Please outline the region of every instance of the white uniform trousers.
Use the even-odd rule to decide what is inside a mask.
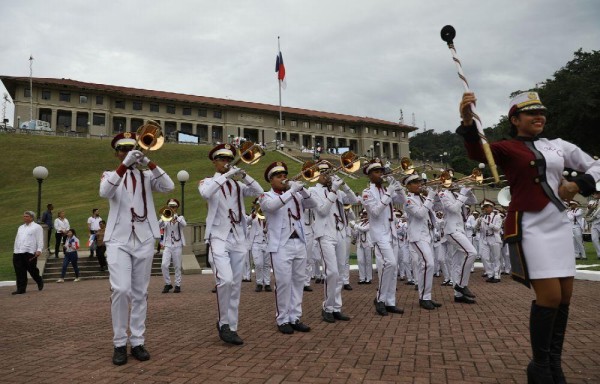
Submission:
[[[114,336],[113,341],[115,347],[127,346],[127,333],[128,325],[131,335],[129,340],[132,347],[144,344],[145,323],[147,310],[147,291],[150,279],[154,250],[155,238],[149,238],[142,244],[133,233],[126,244],[115,241],[106,242],[107,250],[107,262],[110,274],[109,279],[112,291],[111,298],[111,313]]]
[[[397,267],[398,242],[392,238],[391,242],[374,242],[374,251],[376,259],[379,259],[377,265],[378,266],[379,282],[376,300],[379,302],[384,302],[385,306],[396,306]]]
[[[587,257],[583,242],[582,230],[580,226],[578,225],[572,227],[573,233],[573,238],[575,250],[575,258],[587,258]]]
[[[313,274],[315,278],[319,278],[323,279],[324,277],[324,266],[322,257],[318,248],[318,244],[317,239],[313,238],[312,243],[313,247],[312,256],[314,263],[313,270]],[[310,257],[310,254],[307,256]]]
[[[481,257],[484,264],[485,272],[488,277],[492,277],[498,279],[500,278],[500,268],[501,248],[501,244],[496,242],[492,242],[488,243],[488,241],[480,240],[480,247]],[[494,238],[491,235],[490,238]]]
[[[434,248],[435,267],[434,269],[437,274],[441,269],[444,280],[449,280],[451,279],[448,267],[447,260],[447,247],[445,242],[440,244]]]
[[[350,284],[349,275],[350,277],[350,259],[349,261],[351,245],[351,240],[350,236],[345,236],[341,242],[342,243],[344,244],[345,262],[342,280],[343,280],[343,284]],[[338,237],[342,238],[338,235]]]
[[[313,255],[314,249],[314,233],[310,232],[311,233],[305,233],[305,239],[306,243],[305,246],[307,255],[306,270],[306,276],[304,284],[306,286],[310,286],[311,278],[316,276],[315,259]]]
[[[248,250],[244,258],[243,274],[242,275],[243,280],[251,280],[251,276],[252,268],[251,262],[252,256],[250,250]]]
[[[373,276],[372,255],[372,247],[364,247],[357,244],[357,261],[359,272],[359,282],[368,282],[372,281]]]
[[[399,246],[399,251],[400,256],[399,265],[398,270],[399,268],[399,276],[404,277],[409,281],[413,281],[412,258],[410,254],[409,244],[406,242],[402,242]]]
[[[325,281],[324,286],[324,297],[323,308],[327,313],[337,312],[341,312],[342,304],[342,299],[341,295],[343,284],[342,276],[340,274],[344,267],[345,257],[342,247],[338,246],[338,240],[328,236],[322,236],[317,239],[317,249],[321,256],[323,263],[323,272]]]
[[[452,255],[452,281],[461,288],[469,285],[470,273],[476,258],[477,252],[470,239],[468,239],[466,235],[460,232],[455,232],[446,236],[448,244],[451,244],[454,251]],[[455,297],[462,297],[461,293],[455,290]]]
[[[178,246],[174,247],[166,246],[163,251],[162,257],[161,268],[164,280],[166,285],[171,285],[171,282],[169,268],[172,260],[175,276],[175,285],[180,287],[182,278],[182,246]]]
[[[418,262],[417,271],[417,280],[419,295],[419,300],[431,300],[431,296],[434,271],[434,263],[433,248],[430,242],[419,241],[417,242],[410,242],[411,252]]]
[[[597,256],[598,259],[600,259],[600,224],[593,224],[591,230],[591,237]]]
[[[286,323],[293,323],[300,319],[302,315],[302,302],[306,268],[306,250],[302,241],[297,238],[292,239],[288,239],[284,245],[280,247],[278,252],[272,252],[270,256],[275,278],[276,314],[276,321],[278,325]]]
[[[226,242],[216,238],[211,238],[209,255],[211,264],[216,281],[218,310],[219,316],[219,327],[225,324],[229,324],[230,329],[237,332],[239,306],[241,289],[241,283],[244,264],[244,258],[247,257],[247,250],[245,245],[240,245],[233,234],[230,233]]]
[[[254,264],[256,284],[259,285],[270,285],[271,269],[271,260],[270,256],[266,251],[266,244],[260,244],[254,243],[252,247],[252,255]]]
[[[509,253],[508,246],[507,244],[503,244],[501,250],[501,261],[502,267],[501,272],[503,272],[507,274],[510,274],[511,270],[511,266]]]

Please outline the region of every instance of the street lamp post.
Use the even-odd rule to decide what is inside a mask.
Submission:
[[[41,210],[41,202],[42,184],[44,180],[45,179],[46,179],[48,175],[48,169],[42,166],[38,166],[33,169],[33,174],[34,178],[36,178],[38,182],[38,194],[37,209],[38,221],[40,220]]]
[[[369,147],[370,154],[370,158],[373,159],[375,157],[374,154],[374,145],[371,144]]]
[[[177,173],[177,178],[179,181],[181,185],[181,215],[184,216],[184,189],[185,183],[189,180],[189,176],[190,177],[188,172],[184,170],[182,170]]]
[[[483,171],[485,167],[485,164],[480,162],[478,166],[481,171],[482,177],[483,175]],[[486,197],[486,189],[485,182],[482,186],[483,195],[484,201]]]

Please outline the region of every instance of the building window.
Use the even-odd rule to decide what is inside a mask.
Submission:
[[[192,115],[191,114],[191,110],[192,111],[191,107],[184,107],[182,110],[182,114],[188,116]]]
[[[50,100],[51,98],[51,91],[49,90],[42,90],[42,99],[45,100]]]
[[[290,125],[292,127],[297,127],[297,120],[291,120]]]
[[[103,96],[99,95],[97,95],[96,98],[96,105],[103,105]]]
[[[388,136],[388,131],[387,130],[383,130],[383,134],[384,136]]]
[[[140,101],[134,101],[133,100],[132,105],[133,110],[142,110],[143,103]]]
[[[81,94],[80,93],[79,99],[79,103],[82,104],[87,104],[88,100],[87,95]]]
[[[181,132],[189,134],[193,134],[193,125],[190,123],[181,123],[180,130]]]
[[[198,111],[198,116],[201,117],[207,117],[207,109],[203,108],[199,108]]]
[[[170,114],[175,114],[176,112],[176,107],[173,105],[167,105],[166,108],[166,112]]]
[[[115,100],[115,108],[121,109],[125,109],[125,100]]]
[[[309,122],[307,121],[306,121],[302,122],[302,124],[303,128],[307,128],[308,130],[309,126]]]
[[[369,133],[369,128],[367,127],[364,128],[365,133]]]
[[[218,110],[214,110],[216,111],[213,111],[213,117],[217,119],[221,119],[222,117],[222,111]]]
[[[345,132],[345,127],[340,125],[339,127],[339,131],[343,133]]]
[[[70,92],[60,92],[59,95],[59,101],[68,102],[70,102],[70,96],[71,96]]]
[[[315,129],[323,130],[322,129],[322,124],[320,123],[315,123]]]
[[[396,131],[392,131],[392,137],[396,137],[397,136],[397,132]]]
[[[280,126],[285,126],[285,119],[277,119],[277,125]]]
[[[32,96],[31,95],[30,88],[24,88],[24,97],[28,98]]]
[[[356,129],[354,128],[350,128],[350,132],[351,134],[355,134],[356,133]]]
[[[159,104],[157,103],[150,103],[150,112],[159,112]]]
[[[376,128],[373,129],[373,134],[376,135],[378,134],[378,129]]]
[[[98,126],[105,126],[105,114],[101,113],[93,113],[93,125]]]
[[[406,132],[402,132],[402,136],[403,138],[407,138],[408,133]]]
[[[328,131],[332,131],[333,129],[333,125],[331,124],[327,124],[326,126]]]

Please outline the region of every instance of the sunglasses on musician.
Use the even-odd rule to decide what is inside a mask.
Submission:
[[[128,152],[134,149],[134,145],[118,145],[117,147],[116,145],[116,150],[122,152]]]
[[[530,116],[546,116],[546,110],[526,110],[528,111],[523,111],[519,113],[521,113]]]

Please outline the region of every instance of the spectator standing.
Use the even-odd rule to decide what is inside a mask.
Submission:
[[[102,219],[99,214],[99,209],[95,207],[92,211],[92,216],[89,217],[87,221],[88,228],[90,239],[90,253],[89,257],[92,258],[94,257],[94,252],[96,249],[97,243],[96,245],[95,236],[93,240],[91,236],[95,235],[100,228],[99,224]]]
[[[59,250],[63,243],[65,238],[66,238],[67,232],[70,228],[69,221],[65,217],[65,212],[61,209],[58,213],[58,218],[54,220],[55,236],[55,258],[59,258],[58,257]]]
[[[76,233],[74,229],[69,229],[65,240],[65,244],[63,248],[64,252],[64,259],[61,274],[61,278],[57,280],[57,283],[63,283],[67,268],[69,264],[72,264],[76,277],[73,282],[79,282],[78,254],[77,250],[80,248],[79,239],[75,235]]]
[[[16,291],[12,292],[13,295],[26,293],[27,281],[27,271],[38,284],[38,290],[43,290],[44,284],[37,267],[37,259],[41,254],[43,247],[43,231],[41,226],[35,222],[35,213],[32,211],[25,211],[23,215],[23,223],[19,228],[15,240],[14,246],[13,261],[16,277]]]
[[[53,228],[53,217],[52,210],[54,209],[53,204],[49,203],[47,206],[47,210],[42,214],[41,222],[47,225],[48,229],[47,230],[47,246],[49,253],[50,251],[50,241]]]
[[[100,222],[100,228],[96,234],[96,241],[97,249],[96,247],[97,256],[100,267],[100,271],[103,272],[107,269],[107,263],[105,255],[106,250],[106,246],[104,241],[104,237],[106,225],[106,221],[102,220]]]

